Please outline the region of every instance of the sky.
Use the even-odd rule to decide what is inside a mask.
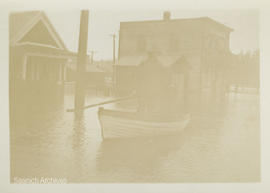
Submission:
[[[88,42],[88,53],[94,50],[94,60],[102,60],[100,59],[108,60],[112,58],[113,41],[111,35],[114,34],[118,34],[121,21],[155,20],[162,20],[163,11],[126,11],[90,10],[89,19]],[[204,17],[206,16],[224,24],[234,29],[235,30],[231,33],[230,42],[230,48],[232,52],[236,54],[242,51],[245,52],[249,50],[253,51],[259,48],[259,12],[254,10],[230,10],[228,11],[224,10],[220,11],[194,10],[169,10],[171,13],[171,19],[184,18]],[[45,12],[69,50],[77,52],[79,34],[80,12],[79,10],[51,11],[45,11]],[[118,43],[118,37],[117,35],[116,46],[116,55],[117,57]]]

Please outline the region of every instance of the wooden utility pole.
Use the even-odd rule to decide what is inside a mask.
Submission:
[[[91,52],[90,50],[91,56],[91,64],[95,63],[94,62],[94,54],[97,52],[93,50]]]
[[[113,87],[115,87],[116,81],[116,71],[115,66],[116,62],[115,53],[115,43],[116,35],[114,34],[110,35],[113,37]]]
[[[87,10],[83,10],[81,11],[80,24],[79,43],[78,49],[77,62],[77,74],[76,79],[75,98],[75,102],[74,100],[75,106],[75,112],[80,112],[83,110],[85,97],[85,92],[84,87],[85,81],[84,83],[85,76],[87,57],[87,51],[88,31],[88,25],[89,11]]]
[[[115,66],[115,43],[116,35],[114,34],[112,35],[113,39],[113,63]]]

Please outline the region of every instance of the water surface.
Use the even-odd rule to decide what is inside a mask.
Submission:
[[[16,177],[28,178],[39,177],[51,177],[66,178],[69,183],[114,182],[252,182],[260,180],[260,164],[259,95],[244,93],[240,94],[230,93],[222,103],[210,105],[206,102],[200,105],[200,111],[194,111],[191,121],[187,128],[179,135],[168,137],[126,140],[112,140],[102,141],[100,127],[97,116],[97,108],[85,110],[83,116],[77,117],[72,113],[65,112],[69,108],[73,108],[74,98],[72,90],[66,89],[63,94],[62,90],[57,94],[52,94],[51,98],[45,97],[30,103],[17,104],[17,109],[10,132],[11,136],[11,181]],[[95,91],[90,91],[86,98],[86,105],[109,99],[101,94],[96,95]],[[104,107],[133,108],[134,102],[127,102],[123,104],[108,105]],[[193,103],[194,107],[198,107],[198,103]],[[23,97],[34,97],[29,95]]]

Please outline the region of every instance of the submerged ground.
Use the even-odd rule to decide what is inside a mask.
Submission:
[[[260,144],[259,95],[247,93],[228,93],[227,97],[221,104],[201,105],[201,110],[193,113],[191,121],[187,128],[178,136],[164,137],[153,139],[119,140],[101,141],[100,126],[97,117],[97,108],[87,109],[81,117],[75,117],[73,113],[65,112],[69,108],[73,108],[73,91],[67,88],[51,96],[47,95],[31,102],[17,104],[10,131],[11,149],[11,182],[17,177],[26,178],[43,177],[66,178],[69,183],[114,182],[256,182],[260,180]],[[86,104],[95,103],[109,98],[100,94],[96,95],[94,91],[87,93]],[[132,108],[133,102],[128,102],[123,104],[114,105],[126,108]],[[22,102],[24,97],[32,97],[28,96],[21,96]],[[111,108],[113,105],[106,105]]]

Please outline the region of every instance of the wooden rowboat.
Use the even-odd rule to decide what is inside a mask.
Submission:
[[[103,139],[114,138],[122,138],[145,137],[152,137],[162,135],[173,135],[178,133],[182,131],[186,127],[190,120],[190,114],[186,114],[170,116],[165,117],[158,115],[149,115],[149,113],[145,114],[136,112],[127,112],[112,110],[108,110],[103,108],[99,108],[98,115],[102,131],[102,135]]]

